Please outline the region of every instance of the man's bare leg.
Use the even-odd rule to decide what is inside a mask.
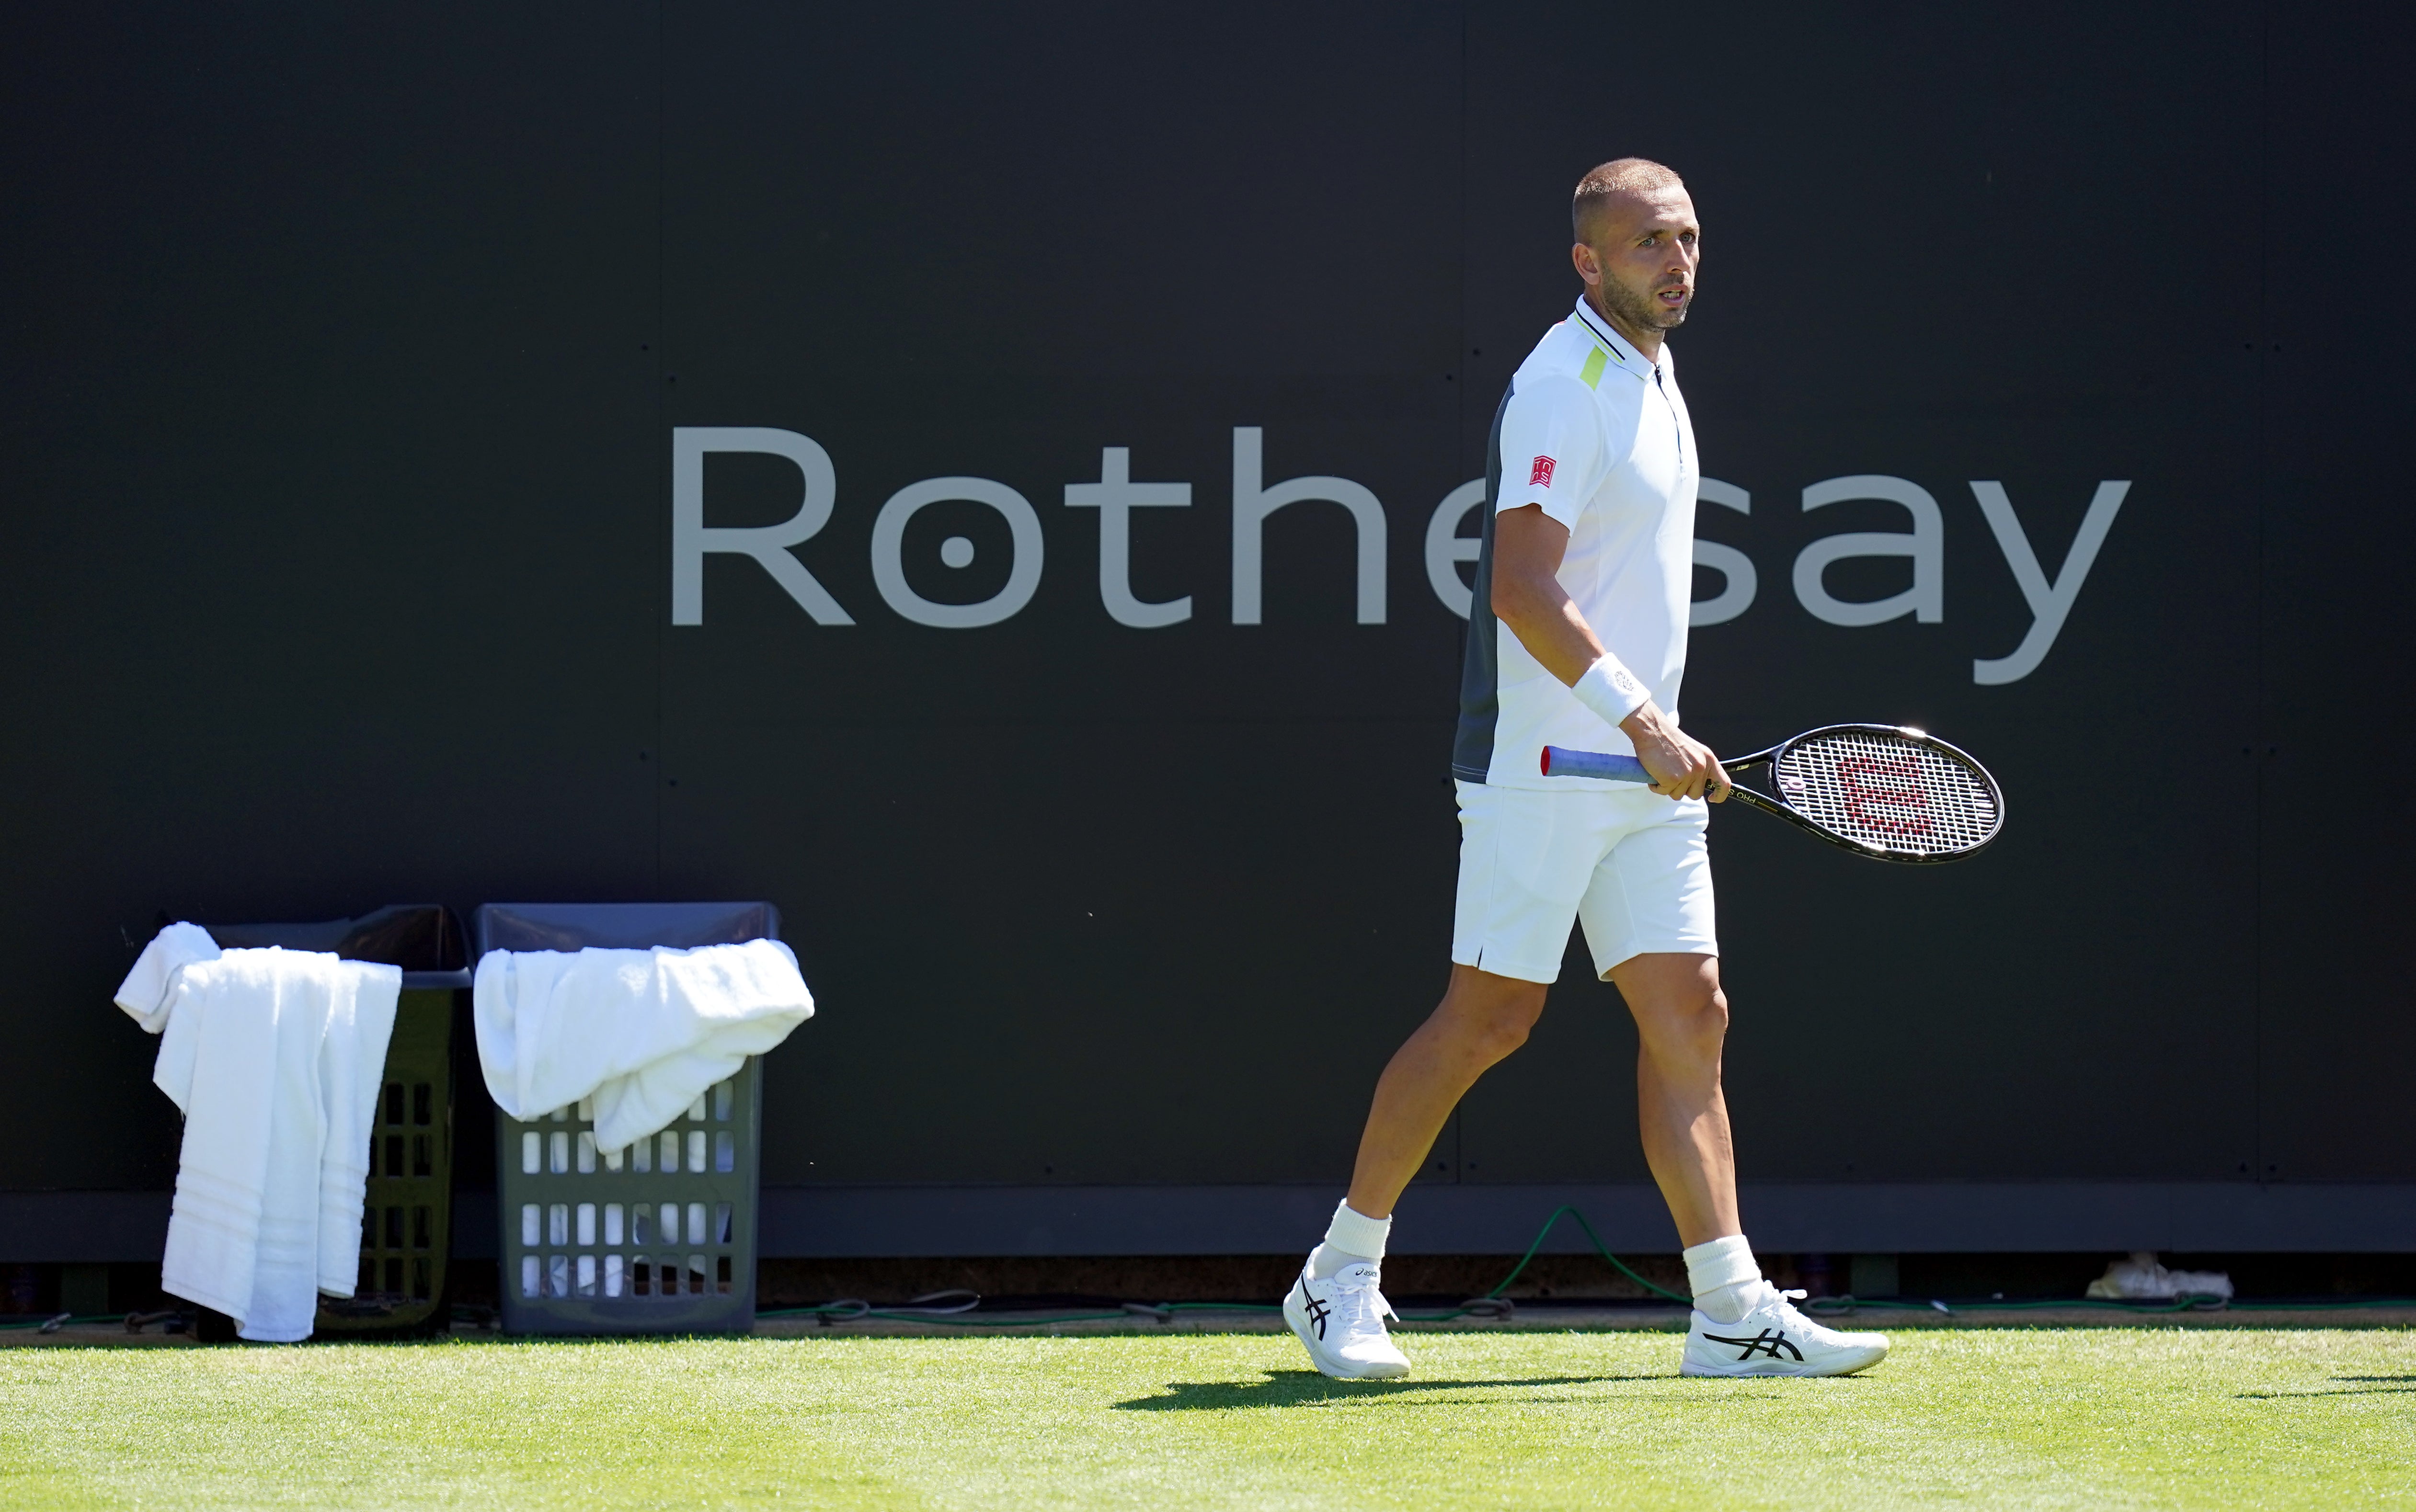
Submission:
[[[1647,1161],[1671,1212],[1684,1248],[1742,1233],[1735,1189],[1734,1156],[1719,1072],[1729,1009],[1719,984],[1717,957],[1698,954],[1649,953],[1634,956],[1612,970],[1610,978],[1627,1002],[1639,1032],[1638,1080],[1640,1131]]]
[[[1380,1079],[1360,1145],[1347,1203],[1353,1210],[1370,1219],[1388,1218],[1401,1192],[1423,1165],[1438,1135],[1462,1097],[1485,1071],[1522,1045],[1544,1008],[1547,986],[1455,964],[1447,991],[1438,1008],[1395,1054]],[[1725,1150],[1726,1123],[1723,1110],[1719,1128]],[[1728,1206],[1733,1221],[1733,1195]]]
[[[1378,1287],[1394,1204],[1425,1161],[1442,1127],[1469,1087],[1490,1067],[1522,1044],[1543,1008],[1546,986],[1455,965],[1442,1002],[1393,1056],[1379,1082],[1362,1138],[1351,1189],[1283,1302],[1283,1316],[1321,1373],[1342,1379],[1383,1379],[1406,1375],[1412,1367],[1383,1325],[1392,1313]]]
[[[1881,1361],[1889,1350],[1884,1335],[1838,1332],[1803,1315],[1763,1278],[1739,1225],[1730,1130],[1720,1081],[1721,1053],[1729,1016],[1715,956],[1655,952],[1632,957],[1608,973],[1628,1003],[1639,1033],[1638,1085],[1639,1120],[1646,1158],[1680,1231],[1695,1309],[1681,1366],[1682,1374],[1699,1376],[1850,1374]]]

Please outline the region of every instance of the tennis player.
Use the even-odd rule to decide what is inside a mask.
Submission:
[[[1559,972],[1573,922],[1582,922],[1596,970],[1620,989],[1639,1030],[1638,1097],[1643,1150],[1681,1236],[1695,1306],[1681,1370],[1689,1375],[1836,1375],[1866,1369],[1887,1353],[1882,1335],[1836,1333],[1807,1319],[1763,1278],[1741,1228],[1720,1066],[1729,1011],[1719,981],[1705,802],[1726,800],[1729,781],[1714,753],[1681,728],[1677,702],[1687,641],[1699,457],[1664,336],[1685,321],[1696,289],[1700,232],[1687,190],[1674,172],[1649,160],[1623,157],[1590,171],[1574,191],[1572,259],[1583,290],[1571,315],[1548,332],[1516,372],[1494,420],[1454,764],[1462,832],[1449,986],[1438,1009],[1392,1057],[1376,1088],[1348,1196],[1285,1300],[1285,1315],[1321,1372],[1341,1378],[1399,1377],[1411,1364],[1389,1336],[1380,1280],[1396,1203],[1460,1099],[1483,1072],[1524,1042]],[[1545,744],[1636,756],[1655,780],[1649,789],[1607,781],[1539,775]]]

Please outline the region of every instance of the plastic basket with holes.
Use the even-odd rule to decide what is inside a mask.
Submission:
[[[755,1322],[761,1061],[751,1057],[739,1073],[709,1089],[661,1132],[622,1149],[597,1148],[591,1104],[565,1107],[526,1122],[497,1113],[503,1328],[511,1333],[572,1335],[743,1333]],[[478,951],[701,946],[778,936],[778,909],[760,904],[487,905],[476,915]]]

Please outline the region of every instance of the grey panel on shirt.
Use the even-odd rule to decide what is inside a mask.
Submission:
[[[1489,602],[1499,488],[1502,468],[1501,446],[1503,419],[1516,390],[1515,374],[1499,403],[1488,438],[1479,554],[1476,560],[1462,673],[1459,713],[1453,752],[1453,774],[1460,780],[1484,783],[1490,770],[1499,706],[1498,628]]]

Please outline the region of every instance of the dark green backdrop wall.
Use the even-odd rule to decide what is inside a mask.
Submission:
[[[139,1251],[174,1172],[174,1115],[145,1079],[153,1046],[106,999],[153,918],[325,918],[396,900],[770,898],[823,1009],[767,1066],[768,1246],[798,1254],[1287,1249],[1315,1236],[1381,1062],[1442,986],[1456,838],[1445,758],[1462,623],[1429,582],[1429,521],[1476,472],[1505,376],[1571,299],[1565,195],[1591,163],[1640,152],[1686,175],[1707,229],[1699,313],[1675,341],[1709,473],[1750,496],[1701,527],[1754,564],[1751,606],[1695,634],[1687,723],[1730,749],[1838,718],[1921,723],[1984,755],[2011,795],[2006,838],[1970,865],[1907,872],[1865,865],[1743,813],[1714,823],[1748,1226],[1768,1248],[2416,1248],[2406,805],[2408,513],[2410,25],[2395,12],[2336,5],[1711,6],[1649,23],[1606,7],[1434,2],[1383,7],[468,6],[386,10],[100,5],[12,14],[6,27],[1,743],[0,1207],[25,1259]],[[1587,1196],[1625,1244],[1670,1244],[1633,1139],[1632,1036],[1614,994],[1572,966],[1533,1046],[1478,1087],[1406,1207],[1420,1248],[1500,1248],[1563,1193]],[[744,555],[704,558],[701,624],[672,623],[673,430],[740,426],[798,432],[832,459],[833,512],[793,555],[854,622],[821,623]],[[912,623],[876,582],[874,519],[911,483],[988,478],[1028,500],[1043,543],[1029,605],[979,629]],[[1791,564],[1820,537],[1910,528],[1900,503],[1803,504],[1809,485],[1865,473],[1912,482],[1940,507],[1942,615],[1845,627],[1806,609]],[[1235,429],[1259,427],[1266,480],[1337,476],[1372,489],[1386,516],[1381,623],[1354,598],[1351,516],[1310,501],[1268,520],[1262,623],[1234,622]],[[2050,581],[2105,483],[2129,489],[2045,660],[2016,681],[1979,681],[2035,618],[1972,486],[2001,482]],[[1135,512],[1134,591],[1192,606],[1180,624],[1128,629],[1101,605],[1099,513],[1065,504],[1112,446],[1191,503]],[[1018,550],[999,511],[960,499],[915,514],[897,548],[914,593],[962,605],[1001,592]],[[778,457],[716,454],[704,470],[708,526],[772,526],[798,512],[801,473]],[[1870,601],[1905,588],[1910,564],[1882,557],[1833,569],[1828,592]]]

